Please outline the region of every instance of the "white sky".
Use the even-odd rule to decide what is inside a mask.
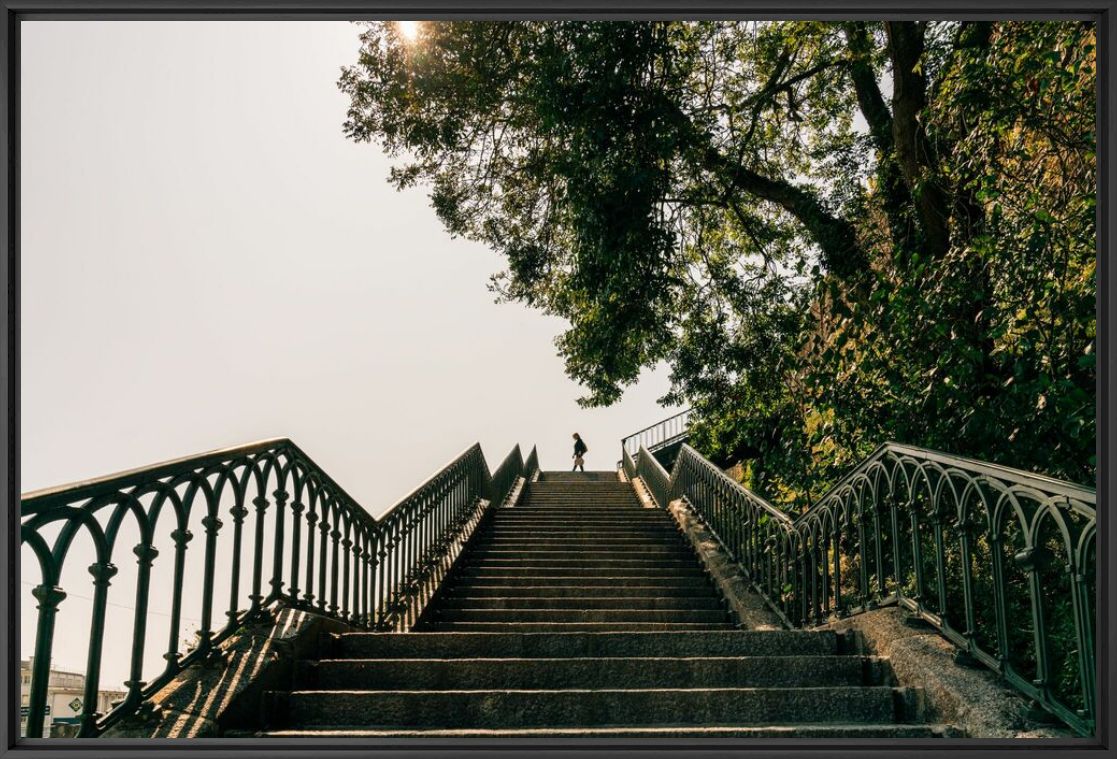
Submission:
[[[385,181],[390,163],[377,146],[351,144],[341,132],[348,100],[335,87],[340,67],[356,61],[358,28],[345,22],[24,22],[22,26],[21,132],[21,491],[33,490],[271,436],[289,436],[371,512],[377,515],[477,439],[493,468],[517,441],[526,455],[537,442],[544,469],[568,467],[571,431],[579,431],[590,445],[586,468],[611,469],[619,456],[619,437],[671,414],[654,403],[667,388],[666,371],[651,372],[612,409],[582,410],[574,403],[582,390],[564,375],[552,341],[565,324],[516,304],[496,305],[485,284],[503,261],[487,248],[447,237],[420,189],[397,194]],[[82,670],[85,645],[69,645],[63,623],[54,665]],[[127,650],[106,651],[105,686],[120,681]],[[22,655],[31,653],[30,614],[24,614]],[[83,574],[86,557],[72,556]]]

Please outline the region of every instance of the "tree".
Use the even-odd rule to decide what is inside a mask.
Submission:
[[[358,64],[344,70],[339,85],[352,102],[344,129],[351,139],[378,142],[401,161],[390,176],[398,187],[429,183],[433,207],[450,233],[486,243],[505,255],[509,268],[493,279],[497,293],[566,318],[571,326],[557,341],[569,375],[586,386],[586,405],[612,404],[644,367],[666,360],[673,367],[670,400],[691,402],[697,410],[696,437],[713,456],[757,461],[755,487],[782,500],[805,503],[841,468],[887,436],[1083,479],[1093,475],[1093,366],[1084,358],[1093,339],[1094,29],[1079,22],[742,23],[738,22],[430,22],[409,42],[390,21],[365,27]]]

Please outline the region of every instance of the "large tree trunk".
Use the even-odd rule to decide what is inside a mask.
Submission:
[[[881,201],[889,221],[891,239],[895,248],[894,257],[910,251],[914,247],[913,223],[910,212],[911,196],[904,183],[895,158],[892,116],[881,92],[871,58],[874,42],[866,22],[848,22],[844,27],[851,59],[849,73],[857,98],[859,108],[866,121],[877,152],[877,174],[880,184]]]
[[[937,259],[946,253],[950,245],[949,223],[950,219],[949,197],[936,170],[937,161],[920,118],[926,105],[926,80],[921,66],[924,49],[924,22],[885,22],[893,72],[892,129],[896,157],[905,182],[913,198],[922,233],[921,254]]]

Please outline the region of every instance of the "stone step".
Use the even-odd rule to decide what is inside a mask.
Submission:
[[[290,729],[263,731],[225,731],[227,737],[298,738],[464,738],[528,739],[571,738],[756,738],[873,739],[877,738],[894,739],[955,737],[953,729],[946,725],[902,724],[810,724],[754,726],[730,725],[686,726],[674,724],[661,726],[588,727],[584,728],[454,729],[383,729],[349,728]],[[530,744],[549,748],[548,743]]]
[[[307,690],[472,690],[600,688],[618,689],[728,687],[797,687],[809,682],[814,687],[884,685],[886,672],[880,661],[871,657],[839,656],[780,656],[776,657],[707,657],[685,658],[653,657],[604,658],[471,658],[447,659],[330,659],[303,663],[297,675],[297,688]]]
[[[614,490],[594,489],[590,488],[580,489],[563,488],[548,492],[537,489],[529,489],[524,500],[519,505],[511,508],[529,507],[541,504],[586,504],[592,502],[603,502],[638,506],[642,506],[640,499],[630,487],[624,487]]]
[[[532,484],[525,492],[526,498],[538,497],[555,498],[559,497],[578,498],[595,495],[602,495],[612,497],[628,496],[632,497],[638,494],[632,483],[618,482],[584,483],[558,483],[541,481]]]
[[[455,568],[455,576],[462,578],[506,578],[513,577],[542,579],[555,577],[616,578],[639,578],[643,580],[652,579],[665,582],[675,582],[682,578],[699,578],[705,581],[708,577],[704,569],[696,564],[675,566],[666,568],[654,566],[631,566],[589,567],[575,563],[569,566],[553,566],[511,565],[507,563],[471,565],[463,562],[459,567]]]
[[[636,535],[648,535],[679,534],[680,530],[674,525],[664,522],[642,522],[625,519],[608,521],[601,519],[596,520],[576,519],[569,517],[557,517],[545,520],[537,520],[526,517],[517,517],[492,521],[483,528],[483,532],[522,531],[531,531],[537,533],[557,532],[561,533],[580,532],[599,532],[611,534],[626,533]]]
[[[575,500],[595,497],[618,498],[636,498],[636,492],[631,484],[623,483],[584,483],[576,485],[552,483],[534,483],[525,490],[525,501],[530,502],[534,499],[564,499]]]
[[[564,591],[571,588],[612,587],[617,589],[639,587],[662,587],[666,590],[677,588],[691,588],[696,590],[713,587],[712,582],[706,574],[698,570],[687,574],[673,573],[669,575],[657,574],[631,573],[620,575],[561,574],[541,575],[518,573],[509,574],[496,572],[490,573],[470,573],[463,570],[455,573],[451,582],[455,584],[467,584],[473,588],[525,587],[552,588]]]
[[[679,539],[671,539],[660,541],[629,539],[611,540],[607,539],[581,538],[539,540],[517,539],[479,539],[469,545],[471,552],[513,551],[554,552],[562,551],[575,552],[609,552],[616,556],[625,552],[654,551],[686,551],[693,556],[694,552],[692,547]]]
[[[632,513],[642,515],[624,514],[618,515],[597,513],[584,515],[556,514],[513,514],[509,513],[492,516],[484,525],[483,530],[516,528],[544,530],[556,528],[568,530],[603,530],[614,531],[627,530],[644,533],[680,532],[679,525],[660,516],[643,516],[644,511],[636,511]]]
[[[737,626],[731,623],[679,622],[618,622],[614,621],[602,622],[443,622],[433,621],[422,629],[446,632],[500,633],[505,632],[532,633],[554,633],[561,634],[577,632],[684,632],[707,631],[728,631],[735,630]]]
[[[467,553],[462,559],[465,566],[484,569],[531,568],[535,570],[566,569],[586,569],[603,570],[620,569],[669,570],[676,569],[702,571],[695,559],[676,559],[655,557],[649,558],[595,558],[591,559],[532,557],[523,558],[505,557],[474,556]]]
[[[533,485],[527,488],[525,501],[529,503],[542,499],[553,501],[562,499],[574,501],[584,499],[593,499],[593,497],[604,497],[604,499],[627,499],[638,500],[632,486],[625,483],[603,483],[599,485],[587,484],[581,487],[572,487],[568,485]]]
[[[539,505],[586,505],[592,503],[600,503],[621,504],[634,507],[642,507],[642,503],[634,491],[630,488],[622,488],[618,490],[588,489],[575,489],[564,488],[549,492],[529,489],[524,500],[512,508],[528,508]]]
[[[526,610],[531,609],[573,610],[609,609],[644,610],[716,610],[724,612],[725,608],[721,599],[712,594],[700,597],[681,595],[672,597],[659,595],[631,596],[600,595],[596,596],[585,595],[572,597],[534,596],[523,594],[500,596],[474,596],[471,589],[465,587],[461,593],[443,596],[438,606],[440,610],[456,609]]]
[[[558,470],[540,471],[540,480],[535,483],[551,481],[561,481],[565,482],[572,481],[609,481],[620,482],[618,470],[605,470],[569,471]]]
[[[581,521],[596,520],[608,520],[620,523],[659,523],[668,524],[662,513],[635,505],[608,507],[592,504],[576,508],[568,504],[560,507],[515,507],[502,510],[500,514],[492,516],[494,520],[502,519],[521,518],[566,520],[575,519]]]
[[[529,560],[550,561],[558,559],[567,559],[584,564],[596,563],[603,560],[614,561],[646,559],[650,560],[687,561],[692,562],[696,560],[692,549],[681,544],[675,545],[653,544],[638,545],[619,545],[613,548],[606,548],[575,546],[533,547],[518,548],[499,546],[470,546],[469,560],[474,562],[493,560]]]
[[[548,658],[637,656],[658,657],[811,655],[834,655],[840,652],[838,635],[831,631],[809,631],[797,630],[775,631],[732,630],[695,632],[574,632],[564,634],[523,634],[519,632],[475,633],[348,633],[330,636],[330,658],[412,658],[541,657]]]
[[[571,532],[564,534],[506,534],[501,532],[479,534],[468,547],[531,546],[538,546],[543,548],[567,546],[584,546],[592,548],[654,545],[675,547],[691,545],[677,533],[665,533],[660,536],[646,536],[626,534],[613,536],[596,533],[585,533]]]
[[[579,513],[589,516],[597,514],[612,516],[641,515],[656,515],[663,516],[663,512],[657,509],[645,508],[638,500],[634,498],[616,499],[588,498],[584,499],[564,499],[552,501],[542,500],[530,501],[498,510],[503,514],[517,514],[530,513],[541,514],[570,512]]]
[[[530,503],[494,510],[493,519],[518,516],[558,516],[574,514],[586,517],[593,517],[597,516],[618,519],[624,518],[666,521],[671,517],[660,509],[645,508],[634,501],[618,502],[612,505],[604,505],[599,502],[574,503],[566,499],[550,504],[539,503],[535,504]]]
[[[573,582],[563,585],[534,585],[526,583],[522,585],[505,584],[495,585],[474,581],[466,583],[452,582],[442,592],[452,599],[466,596],[474,598],[505,598],[509,597],[566,599],[607,597],[630,600],[636,604],[646,599],[704,598],[708,596],[720,599],[711,583],[660,585],[618,585],[604,582],[592,585],[581,582]]]
[[[650,622],[719,623],[728,621],[729,615],[725,609],[671,609],[595,608],[586,609],[566,608],[541,608],[513,609],[466,607],[441,607],[435,610],[434,623],[479,622],[483,623],[504,622]]]
[[[626,486],[631,488],[631,483],[621,480],[616,470],[597,472],[568,471],[541,472],[540,478],[529,484],[533,486],[549,486],[556,485],[564,487],[572,487],[579,484],[592,486],[601,485]]]
[[[571,503],[584,504],[596,501],[616,503],[623,503],[636,506],[643,505],[637,494],[630,486],[622,486],[618,488],[557,488],[553,487],[549,490],[537,489],[529,489],[525,494],[525,498],[520,502],[519,506],[532,506],[540,503],[553,504]]]
[[[572,492],[545,492],[529,490],[521,500],[509,508],[513,510],[540,507],[571,507],[587,508],[596,505],[606,505],[612,507],[630,509],[644,509],[644,503],[630,487],[620,490],[608,490],[578,489]]]
[[[592,526],[598,525],[625,526],[675,526],[661,514],[647,510],[634,508],[626,511],[606,512],[594,509],[583,512],[565,512],[558,510],[546,510],[530,511],[526,509],[510,509],[503,513],[491,516],[491,524],[507,524],[518,523],[537,525],[545,523],[556,523],[568,525],[584,524]]]
[[[574,514],[587,518],[598,517],[620,520],[644,520],[650,522],[660,522],[666,524],[671,522],[670,515],[660,509],[646,508],[634,501],[626,504],[606,507],[593,503],[574,505],[567,501],[561,503],[534,506],[522,504],[493,510],[491,518],[495,520],[517,517],[552,517],[557,518]]]
[[[637,545],[690,546],[678,533],[667,533],[657,536],[649,536],[628,534],[606,535],[597,533],[576,532],[535,534],[519,533],[510,535],[496,530],[495,532],[479,534],[469,546],[507,545],[511,544],[520,545],[537,544],[543,546],[579,545],[584,544],[593,547],[617,545]]]
[[[509,728],[734,723],[748,725],[811,723],[882,723],[911,721],[921,715],[906,713],[904,689],[881,686],[858,687],[641,689],[619,690],[590,689],[546,690],[415,691],[303,690],[277,695],[271,705],[272,718],[293,726],[353,726]]]
[[[615,525],[593,525],[564,522],[557,522],[550,525],[542,525],[499,523],[488,525],[480,531],[478,535],[521,536],[538,537],[542,538],[581,535],[611,537],[662,538],[669,537],[676,538],[682,532],[672,525],[635,525],[631,524]]]
[[[576,472],[572,473],[553,475],[546,475],[535,481],[530,483],[530,487],[536,489],[550,489],[568,491],[574,491],[580,488],[632,488],[632,484],[618,479],[615,472],[609,477],[596,477]]]
[[[542,503],[584,503],[595,500],[639,505],[640,501],[632,487],[623,486],[619,488],[606,489],[598,488],[553,488],[549,493],[546,489],[534,488],[529,488],[526,494],[526,498],[521,502],[520,506],[530,506]]]
[[[684,540],[681,533],[664,531],[653,534],[646,534],[617,531],[608,534],[590,530],[556,532],[544,533],[522,530],[511,533],[500,528],[482,532],[470,543],[470,547],[495,544],[557,546],[572,544],[583,544],[598,548],[614,546],[621,548],[628,546],[663,546],[668,547],[688,546],[692,545]]]

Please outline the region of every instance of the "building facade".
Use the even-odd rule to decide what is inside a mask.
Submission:
[[[51,669],[48,684],[46,710],[42,735],[29,737],[50,737],[54,735],[73,735],[80,723],[80,717],[84,704],[85,674]],[[33,657],[20,661],[21,677],[21,715],[20,736],[26,737]],[[100,690],[98,694],[97,712],[104,714],[112,708],[113,703],[123,699],[127,692]]]

